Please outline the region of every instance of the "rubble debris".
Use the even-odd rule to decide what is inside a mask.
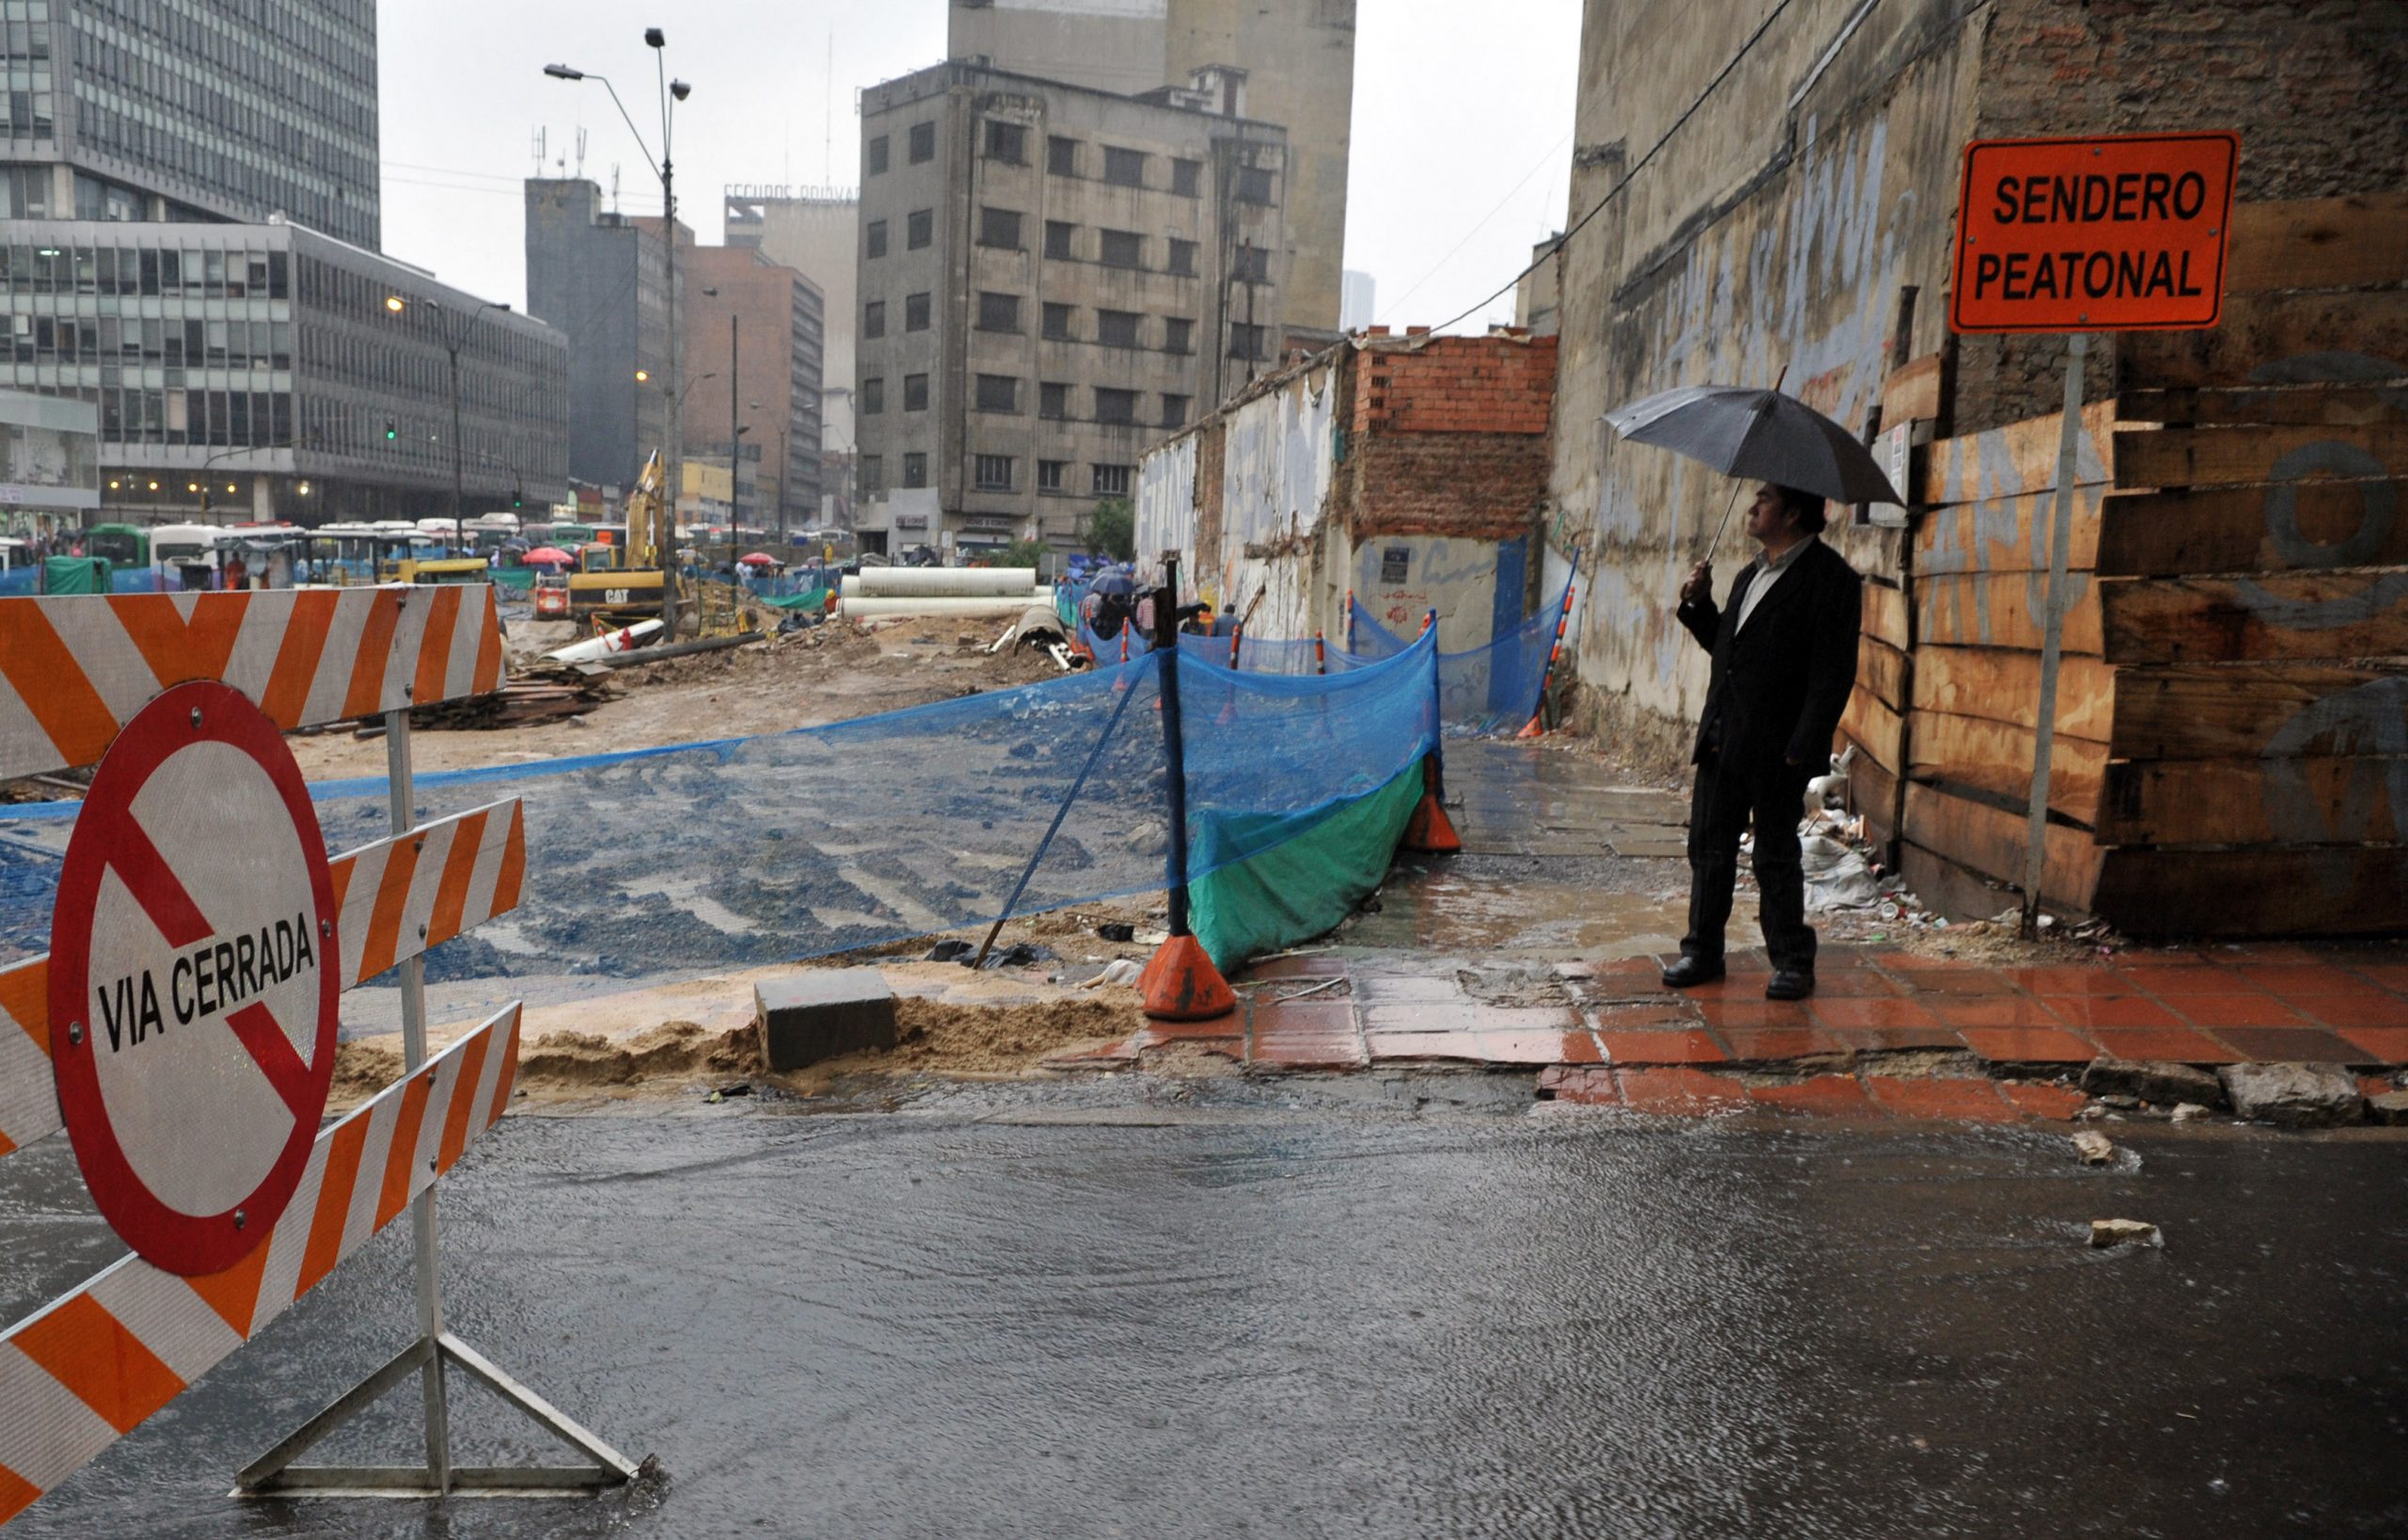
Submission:
[[[499,691],[412,707],[410,718],[413,727],[423,729],[484,731],[509,728],[580,716],[620,697],[622,692],[605,678],[585,676],[572,669],[555,663],[507,680]]]
[[[2083,1165],[2095,1167],[2110,1164],[2115,1159],[2115,1148],[2110,1139],[2094,1130],[2085,1129],[2070,1135],[2070,1139]]]
[[[2184,1102],[2175,1106],[2170,1117],[2174,1122],[2180,1123],[2202,1119],[2210,1116],[2211,1108],[2199,1103]]]
[[[2127,1245],[2148,1246],[2162,1246],[2163,1243],[2161,1228],[2153,1224],[2131,1219],[2111,1218],[2092,1220],[2090,1228],[2089,1246],[2101,1249]]]
[[[2359,1122],[2364,1115],[2364,1100],[2354,1080],[2337,1065],[2306,1063],[2249,1063],[2223,1066],[2217,1073],[2236,1113],[2243,1119],[2289,1128],[2332,1127]]]
[[[2408,1124],[2408,1091],[2395,1090],[2369,1099],[2368,1104],[2374,1120],[2382,1124],[2392,1126]]]
[[[2110,1101],[2118,1095],[2162,1106],[2188,1102],[2212,1107],[2224,1104],[2225,1098],[2220,1085],[2213,1073],[2186,1064],[2163,1061],[2134,1061],[2104,1056],[2093,1060],[2083,1072],[2082,1088],[2091,1096]]]

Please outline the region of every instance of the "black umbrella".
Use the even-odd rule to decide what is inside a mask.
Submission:
[[[1878,502],[1905,504],[1866,446],[1844,426],[1779,390],[1695,385],[1656,394],[1605,414],[1604,420],[1627,440],[1670,449],[1726,474],[1798,488],[1842,503]]]

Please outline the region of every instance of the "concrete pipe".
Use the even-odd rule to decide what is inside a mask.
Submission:
[[[1025,601],[1037,585],[1038,573],[1032,568],[990,568],[891,567],[865,570],[857,577],[845,577],[841,592],[844,597],[981,597],[1008,594]]]

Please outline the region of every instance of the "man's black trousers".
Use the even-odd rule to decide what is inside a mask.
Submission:
[[[1711,753],[1697,763],[1687,849],[1692,874],[1688,927],[1681,951],[1703,961],[1719,962],[1723,955],[1725,931],[1733,906],[1739,844],[1752,818],[1755,830],[1751,866],[1761,894],[1759,921],[1773,969],[1812,973],[1817,940],[1804,919],[1804,886],[1798,831],[1809,769],[1780,764],[1727,764]]]

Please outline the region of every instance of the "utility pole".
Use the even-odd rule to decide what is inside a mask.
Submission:
[[[738,389],[737,369],[738,344],[738,318],[732,309],[729,318],[730,335],[730,514],[729,517],[731,547],[740,539],[740,496],[737,480],[740,458],[740,430],[738,426]]]

